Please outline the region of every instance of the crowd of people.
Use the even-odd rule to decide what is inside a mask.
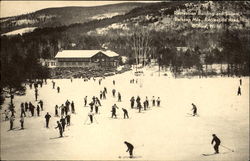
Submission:
[[[24,129],[25,118],[28,117],[36,117],[34,116],[40,117],[43,111],[48,110],[44,108],[44,102],[40,99],[38,102],[38,84],[42,88],[44,82],[47,86],[47,80],[43,81],[39,81],[29,84],[31,90],[34,84],[35,94],[35,101],[36,105],[30,102],[22,102],[20,105],[20,125],[21,129]],[[71,114],[76,114],[74,101],[65,100],[67,101],[59,106],[55,104],[55,112],[54,117],[59,117],[60,119],[56,121],[57,125],[55,128],[59,130],[59,137],[63,137],[63,133],[66,127],[71,125]],[[103,90],[100,90],[99,97],[94,95],[88,104],[88,96],[84,96],[83,107],[87,107],[89,105],[90,108],[88,113],[87,118],[84,123],[85,124],[89,120],[90,124],[94,123],[95,120],[98,123],[96,118],[94,116],[101,113],[99,109],[102,105],[101,100],[106,100],[107,98],[108,91],[106,87],[103,87]],[[149,101],[148,95],[142,100],[140,96],[132,96],[129,101],[130,101],[130,106],[131,110],[137,110],[141,114],[142,110],[146,111],[150,108],[159,107],[161,106],[161,101],[160,97],[153,96]],[[14,123],[16,116],[15,117],[16,111],[12,102],[9,108],[4,111],[6,121],[9,120],[10,124],[10,129],[8,130],[13,130]],[[129,119],[129,115],[128,110],[126,107],[119,108],[115,102],[111,108],[111,118],[117,118],[117,110],[121,109],[123,113],[123,119]],[[113,88],[110,93],[111,93],[113,98],[117,98],[117,103],[122,101],[121,93],[115,89],[116,84],[115,80],[112,80]],[[213,136],[212,145],[215,141],[214,149],[215,153],[219,153],[220,140],[214,133]],[[45,120],[46,128],[49,128],[49,123],[52,116],[46,111]],[[133,145],[127,142],[123,142],[128,146],[128,150],[132,158],[133,152]],[[193,102],[192,105],[193,116],[197,116],[197,107]],[[240,86],[239,84],[237,95],[241,95],[242,78],[240,80]],[[56,85],[56,81],[52,80],[52,89],[55,89]],[[103,78],[98,79],[98,83],[101,87]],[[133,79],[129,82],[132,83],[137,82],[137,80]],[[57,87],[57,92],[60,93],[60,86]],[[71,77],[71,83],[74,81]],[[93,79],[95,82],[96,80],[94,77]]]

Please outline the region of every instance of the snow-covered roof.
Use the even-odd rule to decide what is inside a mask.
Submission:
[[[105,51],[99,50],[62,50],[64,51],[59,51],[55,57],[56,58],[90,58],[97,54],[97,53],[101,52],[109,57],[112,57],[119,56],[118,54],[114,52],[109,50]]]

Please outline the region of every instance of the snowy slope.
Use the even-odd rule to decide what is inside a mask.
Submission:
[[[150,72],[146,72],[145,75],[139,78],[132,75],[132,71],[122,74],[109,77],[102,81],[102,85],[98,86],[98,81],[93,81],[85,82],[80,79],[74,79],[72,83],[68,79],[60,80],[55,80],[57,86],[61,86],[61,93],[58,94],[56,90],[53,90],[51,80],[48,80],[48,84],[39,89],[39,97],[44,101],[45,111],[42,112],[42,117],[26,118],[25,126],[26,130],[18,130],[20,126],[17,118],[13,127],[19,127],[12,131],[8,131],[9,127],[9,122],[1,122],[1,159],[25,160],[30,159],[48,160],[57,159],[72,159],[119,160],[118,156],[128,156],[126,146],[122,142],[126,140],[135,146],[134,152],[138,160],[226,160],[239,161],[249,159],[249,77],[243,78],[242,92],[242,96],[237,96],[236,94],[239,83],[239,78],[208,78],[200,79],[196,78],[192,79],[175,79],[162,76],[160,78],[156,72],[153,77]],[[59,134],[57,129],[54,129],[56,122],[60,118],[54,117],[54,106],[63,104],[68,99],[73,100],[75,104],[77,114],[72,114],[72,125],[66,128],[65,137],[58,139]],[[107,100],[101,101],[103,105],[100,110],[100,114],[95,116],[98,123],[84,125],[84,121],[86,120],[89,107],[83,107],[83,97],[88,94],[89,102],[93,95],[99,96],[99,92],[105,85],[108,90]],[[138,114],[138,110],[130,109],[130,98],[138,94],[143,102],[147,95],[150,101],[153,96],[160,97],[162,101],[161,107],[150,107],[150,110]],[[232,148],[236,152],[231,152],[224,148],[220,147],[220,152],[225,154],[214,155],[205,157],[201,154],[214,152],[211,143],[213,132],[222,140],[222,145]],[[34,89],[30,90],[28,88],[26,96],[15,97],[16,109],[19,109],[21,101],[30,101],[34,102]],[[118,119],[111,119],[111,106],[115,103],[119,106]],[[199,117],[191,117],[186,113],[191,113],[192,108],[191,103],[197,104]],[[50,128],[46,130],[44,116],[47,111],[53,116],[50,123]],[[111,91],[114,88],[122,94],[122,102],[117,102],[117,98],[112,98]],[[130,119],[124,120],[121,108],[127,108],[129,113]],[[130,84],[129,80],[133,78],[138,78],[138,84]],[[111,84],[113,79],[116,80],[116,85]]]

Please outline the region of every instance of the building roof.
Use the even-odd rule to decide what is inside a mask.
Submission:
[[[56,58],[90,58],[97,54],[97,53],[101,52],[109,57],[112,57],[119,56],[118,54],[114,52],[109,50],[105,51],[99,50],[62,50],[64,51],[59,51],[55,57]]]

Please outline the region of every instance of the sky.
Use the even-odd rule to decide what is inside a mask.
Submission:
[[[0,17],[6,17],[19,15],[33,12],[41,9],[55,7],[74,6],[95,6],[120,3],[128,2],[132,2],[130,1],[0,1],[1,6],[0,11]],[[136,2],[145,2],[145,1],[133,1]],[[146,2],[150,2],[151,1],[147,1]]]

